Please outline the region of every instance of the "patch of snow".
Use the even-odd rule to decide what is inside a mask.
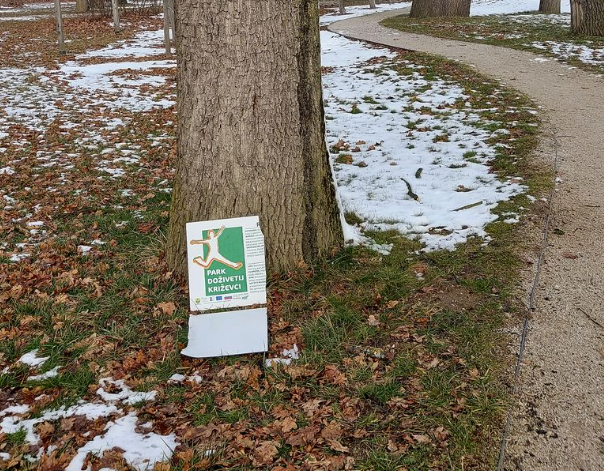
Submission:
[[[473,0],[471,7],[471,16],[479,16],[499,14],[508,14],[531,11],[538,11],[540,0]],[[562,0],[562,12],[570,12],[570,0]]]
[[[58,376],[58,371],[59,373],[60,366],[57,366],[52,369],[42,374],[29,376],[26,381],[41,381],[50,378]]]
[[[192,382],[198,384],[202,382],[202,377],[198,374],[196,373],[187,377],[187,381]]]
[[[393,61],[394,54],[389,50],[351,41],[327,31],[322,31],[322,65],[331,68],[323,76],[326,119],[326,136],[342,211],[356,215],[364,222],[354,228],[343,222],[345,236],[358,243],[370,246],[361,230],[395,230],[420,240],[428,250],[451,249],[471,236],[486,237],[485,226],[498,218],[492,211],[498,203],[524,191],[524,187],[513,181],[501,181],[491,172],[487,162],[496,156],[496,149],[487,143],[493,133],[480,128],[484,120],[478,113],[470,108],[459,109],[458,104],[466,102],[467,98],[459,85],[441,79],[427,80],[422,73],[422,68],[407,61]],[[393,67],[402,65],[409,70],[409,75],[401,77]],[[463,158],[469,150],[476,156],[471,159]],[[376,247],[384,254],[390,247]],[[346,147],[338,149],[338,143],[344,143]]]
[[[175,68],[176,64],[174,60],[153,61],[113,62],[107,62],[96,64],[84,64],[78,61],[86,56],[82,55],[76,57],[76,61],[70,61],[60,66],[57,76],[68,83],[71,88],[89,93],[89,98],[94,102],[101,103],[112,108],[124,108],[134,111],[148,111],[155,108],[166,108],[175,105],[175,99],[160,98],[150,87],[159,87],[165,84],[167,78],[162,75],[145,75],[143,72],[155,69],[164,69]],[[146,88],[145,92],[140,91],[142,86]],[[122,73],[128,71],[128,76]]]
[[[103,378],[98,381],[101,387],[97,390],[97,394],[106,401],[111,402],[115,402],[117,401],[132,405],[142,402],[152,401],[156,397],[157,393],[156,391],[146,392],[136,392],[127,386],[123,380],[114,380],[111,378]],[[107,387],[118,388],[121,390],[117,393],[112,393],[105,391]]]
[[[265,360],[265,366],[270,367],[279,364],[287,365],[291,364],[292,360],[296,360],[299,359],[299,349],[295,343],[292,349],[286,349],[282,351],[282,358],[273,358]]]
[[[117,447],[124,450],[123,457],[129,465],[138,471],[153,469],[156,463],[167,460],[171,457],[178,443],[175,434],[161,435],[153,433],[141,434],[136,431],[137,417],[134,412],[107,424],[104,434],[96,437],[78,450],[76,455],[64,471],[81,471],[84,467],[85,459],[89,453],[98,456],[102,456],[103,452]]]
[[[67,409],[63,407],[45,412],[39,417],[31,419],[26,419],[16,416],[7,416],[0,423],[0,430],[4,433],[14,433],[24,429],[26,433],[26,442],[32,445],[37,445],[40,439],[35,431],[35,426],[40,423],[47,421],[53,421],[68,417],[80,415],[86,416],[87,420],[94,420],[98,418],[108,416],[118,411],[116,407],[112,405],[96,404],[80,403]]]
[[[93,247],[91,246],[83,245],[79,245],[78,247],[78,251],[82,254],[80,255],[86,255],[91,251]]]
[[[28,405],[12,405],[0,411],[0,433],[15,433],[21,430],[25,431],[25,442],[32,446],[39,446],[40,438],[35,430],[39,423],[56,421],[69,417],[82,416],[91,421],[106,417],[120,415],[114,421],[107,423],[104,434],[96,437],[81,447],[66,469],[80,471],[86,457],[89,453],[99,456],[103,451],[117,447],[124,450],[123,458],[136,470],[152,469],[156,462],[171,458],[174,449],[178,443],[175,435],[158,435],[154,433],[141,434],[136,431],[138,418],[135,412],[128,412],[123,408],[118,407],[115,403],[120,402],[126,405],[130,405],[155,398],[156,391],[142,393],[134,392],[121,380],[115,381],[110,378],[100,380],[99,396],[110,403],[91,403],[80,400],[77,404],[67,408],[63,406],[57,409],[44,411],[35,418],[22,417],[30,410]],[[30,456],[29,460],[33,463],[56,448],[54,444],[45,448],[41,447],[37,456]],[[120,393],[108,393],[102,389],[109,386],[120,388]],[[142,426],[148,429],[154,424],[148,422]],[[82,436],[89,436],[88,432]]]
[[[333,13],[326,14],[321,16],[320,21],[320,25],[327,25],[337,21],[344,20],[375,13],[387,11],[404,8],[410,6],[412,2],[397,2],[399,3],[386,4],[384,3],[376,5],[376,9],[372,9],[367,6],[350,6],[346,7],[346,14],[340,15],[338,10],[334,8]]]
[[[28,405],[24,405],[18,404],[20,405],[16,405],[10,406],[0,411],[0,417],[10,414],[23,414],[29,411],[29,407]]]
[[[531,45],[536,48],[547,51],[564,60],[571,59],[576,59],[586,64],[604,67],[604,47],[597,48],[593,48],[583,44],[563,43],[552,41],[547,41],[543,42],[533,42]]]
[[[38,349],[35,349],[23,355],[18,361],[31,367],[37,367],[42,365],[51,357],[38,357]]]
[[[117,42],[101,49],[87,52],[78,56],[78,59],[93,58],[113,58],[136,57],[142,57],[165,54],[163,30],[154,30],[152,31],[143,31],[136,33],[132,39]]]
[[[27,253],[17,253],[19,254],[14,254],[9,257],[9,261],[15,263],[17,263],[29,257],[30,257],[31,254]]]

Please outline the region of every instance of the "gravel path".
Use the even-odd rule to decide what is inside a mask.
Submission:
[[[573,69],[552,60],[537,60],[534,54],[498,47],[440,39],[388,29],[379,25],[380,20],[405,12],[397,10],[332,23],[330,29],[345,36],[391,46],[437,54],[475,66],[477,70],[527,94],[543,107],[549,124],[545,127],[556,137],[544,138],[539,154],[551,164],[558,148],[559,178],[553,204],[552,229],[559,229],[550,235],[535,301],[536,309],[530,323],[525,356],[521,371],[519,404],[513,408],[504,469],[530,471],[603,471],[604,465],[604,80],[581,70]]]

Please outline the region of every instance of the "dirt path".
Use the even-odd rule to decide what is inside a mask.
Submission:
[[[562,231],[550,236],[535,301],[536,309],[530,324],[525,356],[521,372],[519,404],[513,410],[504,469],[530,471],[604,471],[604,79],[553,61],[536,61],[533,54],[499,47],[446,40],[391,30],[379,25],[380,20],[405,12],[398,10],[335,22],[329,28],[348,37],[397,47],[437,54],[475,66],[477,70],[527,94],[542,106],[556,138],[544,139],[541,151],[543,157],[552,163],[555,155],[555,141],[559,142],[558,161],[560,182],[555,194],[551,227]]]

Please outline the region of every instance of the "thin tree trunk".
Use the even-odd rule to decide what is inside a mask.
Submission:
[[[436,17],[468,17],[470,14],[471,0],[413,0],[410,16],[413,18]]]
[[[164,18],[164,33],[165,51],[167,55],[172,53],[171,47],[170,28],[172,31],[172,38],[175,38],[175,25],[174,4],[174,0],[164,0],[163,4]]]
[[[64,43],[64,39],[62,23],[62,13],[61,9],[60,0],[54,0],[55,11],[56,25],[58,40],[58,46],[60,54],[65,54],[66,52]]]
[[[371,9],[375,9],[376,8],[376,4],[375,0],[369,0],[369,6]]]
[[[167,260],[173,270],[182,275],[186,269],[186,247],[185,224],[192,221],[259,215],[265,237],[269,267],[273,270],[291,269],[301,262],[310,262],[328,254],[342,243],[341,227],[325,140],[320,67],[318,4],[317,0],[182,0],[176,3],[176,24],[178,107],[179,122],[177,164],[167,247]]]
[[[604,0],[571,0],[571,29],[574,34],[588,36],[604,36]]]
[[[539,12],[547,14],[561,14],[561,0],[540,0]]]
[[[341,15],[346,14],[346,12],[344,0],[339,0],[339,12]]]
[[[114,32],[119,33],[121,30],[119,13],[119,9],[118,0],[112,0],[112,11],[114,28]]]
[[[78,13],[84,13],[88,11],[88,4],[87,0],[76,0],[75,12]]]

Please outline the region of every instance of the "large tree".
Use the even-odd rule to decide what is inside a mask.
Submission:
[[[180,274],[186,269],[185,223],[192,221],[259,215],[266,240],[269,266],[274,270],[290,269],[300,262],[310,262],[329,253],[342,243],[341,225],[324,136],[324,120],[320,68],[318,5],[316,0],[183,0],[176,2],[176,32],[179,129],[176,172],[167,247],[167,258],[170,266]]]
[[[604,0],[571,0],[571,28],[574,33],[579,35],[598,36],[604,36]]]
[[[540,0],[539,12],[547,14],[561,14],[561,0]]]
[[[468,17],[470,14],[471,0],[413,0],[410,15],[413,18],[438,17]]]

